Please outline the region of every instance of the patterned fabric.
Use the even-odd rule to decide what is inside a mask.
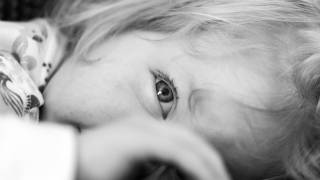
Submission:
[[[35,20],[35,21],[19,23],[0,21],[0,93],[2,100],[0,97],[0,114],[14,114],[24,119],[29,119],[35,121],[39,121],[39,108],[44,102],[42,95],[38,88],[44,87],[48,78],[58,64],[62,57],[62,53],[64,49],[64,43],[57,31],[53,28],[44,20]]]

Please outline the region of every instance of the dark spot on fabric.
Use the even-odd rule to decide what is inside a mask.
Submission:
[[[29,107],[26,108],[31,109],[35,107],[39,107],[40,105],[40,103],[37,97],[33,95],[31,95],[27,98],[30,98],[30,102]]]
[[[20,64],[21,60],[19,56],[16,52],[13,52],[12,55],[16,61]]]
[[[42,37],[39,36],[39,35],[35,35],[31,38],[34,40],[39,43],[42,43],[43,41]]]
[[[43,85],[39,86],[38,88],[41,93],[43,93],[43,92],[45,88],[45,86]]]

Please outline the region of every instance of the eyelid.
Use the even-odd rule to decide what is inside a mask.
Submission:
[[[141,79],[144,77],[148,77],[146,78],[141,81],[140,80],[138,85],[134,83],[130,86],[133,87],[133,91],[136,96],[138,101],[143,108],[148,112],[148,114],[155,118],[155,119],[161,116],[160,109],[160,107],[154,102],[157,102],[156,96],[154,94],[154,87],[152,86],[154,83],[154,78],[152,74],[148,73],[142,76]]]
[[[169,85],[171,90],[173,91],[174,97],[173,105],[172,105],[170,110],[166,116],[163,115],[163,110],[161,104],[161,103],[158,98],[156,93],[154,93],[157,101],[158,101],[161,112],[163,119],[167,119],[168,115],[169,117],[171,113],[172,115],[172,110],[173,112],[176,108],[178,103],[178,98],[179,100],[177,89],[173,80],[165,73],[159,70],[151,70],[150,72],[153,74],[154,78],[154,84],[162,80],[163,81]],[[157,78],[159,79],[157,82]]]

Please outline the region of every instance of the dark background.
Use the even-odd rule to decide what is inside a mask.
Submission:
[[[42,17],[47,14],[45,14],[45,10],[48,6],[47,2],[53,0],[0,0],[0,20],[21,21],[30,20],[38,17]]]

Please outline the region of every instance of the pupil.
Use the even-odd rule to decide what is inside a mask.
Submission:
[[[170,92],[168,88],[166,87],[162,87],[164,88],[159,91],[163,92],[161,94],[165,96],[167,96]]]

